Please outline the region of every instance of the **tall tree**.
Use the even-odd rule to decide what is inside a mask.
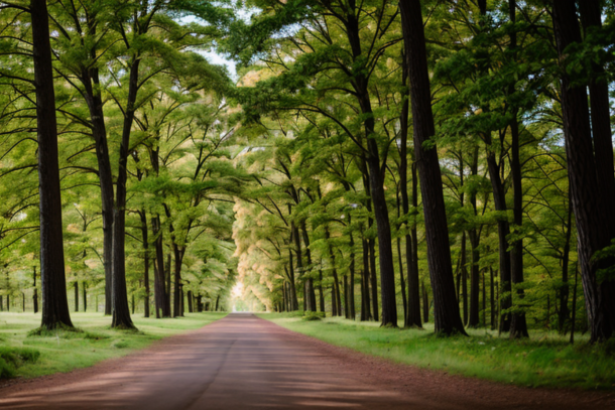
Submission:
[[[402,0],[399,5],[401,14],[405,48],[408,64],[411,92],[412,114],[414,129],[414,141],[415,159],[418,165],[425,220],[429,267],[434,297],[434,307],[435,329],[437,333],[451,334],[456,333],[466,334],[461,319],[458,305],[456,301],[454,280],[452,271],[447,221],[437,149],[424,146],[435,134],[427,59],[426,45],[420,0]]]
[[[40,238],[41,242],[40,255],[42,291],[42,328],[51,329],[64,326],[73,327],[70,317],[67,300],[64,261],[62,224],[62,209],[59,170],[57,129],[54,85],[47,5],[45,0],[31,0],[30,7],[32,26],[32,41],[35,83],[38,151],[38,164],[40,207]]]

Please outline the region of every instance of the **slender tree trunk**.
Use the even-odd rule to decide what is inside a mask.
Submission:
[[[125,218],[127,171],[131,130],[135,112],[135,103],[137,97],[140,59],[134,56],[130,68],[127,104],[126,104],[119,156],[119,165],[116,187],[116,201],[114,209],[113,226],[113,291],[112,328],[122,328],[131,329],[135,328],[130,317],[127,297],[125,263]]]
[[[313,281],[312,277],[308,277],[306,280],[306,286],[305,290],[308,310],[313,312],[317,311],[316,300],[314,289]],[[312,263],[309,237],[305,223],[306,222],[302,222],[301,229],[303,238],[305,245],[307,264],[306,270],[310,276],[311,276],[312,267]]]
[[[603,216],[613,212],[608,207],[608,202],[602,191],[608,187],[598,185],[608,178],[599,175],[606,170],[597,165],[592,142],[587,95],[585,86],[573,82],[567,73],[561,75],[561,102],[563,115],[565,142],[568,165],[568,172],[571,198],[577,226],[579,259],[585,296],[588,321],[590,329],[590,341],[595,342],[603,341],[611,337],[615,329],[615,296],[613,282],[606,280],[600,282],[597,277],[598,270],[613,264],[611,260],[596,261],[592,259],[594,254],[610,244],[613,232],[609,217],[606,221]],[[562,60],[566,60],[566,50],[569,45],[582,42],[576,11],[575,0],[559,0],[553,3],[553,15],[555,34],[559,55]],[[613,169],[607,171],[612,173]]]
[[[38,313],[38,291],[36,282],[37,274],[36,270],[36,266],[34,266],[33,271],[33,309],[34,313]],[[0,312],[2,308],[2,301],[0,297]]]
[[[404,271],[402,259],[401,238],[397,237],[396,241],[398,256],[399,273],[401,289],[403,309],[404,315],[404,325],[407,321],[408,307],[407,303],[406,286],[404,276]],[[401,218],[400,208],[399,193],[397,196],[397,202],[398,218]],[[401,223],[400,225],[397,229],[401,228]]]
[[[144,260],[144,284],[145,288],[144,305],[144,317],[150,317],[150,295],[149,272],[149,264],[150,260],[149,255],[149,250],[147,216],[145,209],[142,209],[139,213],[141,224],[142,240],[143,244]]]
[[[490,302],[491,324],[491,328],[492,330],[496,329],[497,326],[496,321],[496,315],[495,294],[494,273],[492,268],[491,267],[489,268],[490,272]]]
[[[79,285],[78,280],[75,280],[74,285],[74,306],[75,312],[79,312]]]
[[[90,119],[92,126],[92,135],[95,142],[98,165],[98,175],[101,192],[103,235],[103,263],[105,271],[105,315],[111,315],[112,309],[112,262],[113,240],[113,208],[114,194],[112,172],[110,163],[102,98],[100,94],[100,88],[99,73],[97,68],[82,68],[81,81],[84,87],[84,95],[90,114]],[[96,50],[93,50],[92,60],[97,59]]]
[[[293,263],[293,256],[292,251],[289,246],[289,277],[290,281],[291,301],[291,310],[295,311],[299,310],[296,290],[295,281],[295,277]],[[292,242],[292,236],[291,238],[291,244]]]
[[[151,221],[153,235],[156,238],[154,243],[155,247],[155,258],[154,262],[155,274],[154,282],[155,302],[156,318],[165,317],[169,317],[171,313],[167,311],[167,297],[165,289],[165,272],[164,265],[163,242],[163,234],[160,228],[160,216],[152,216]]]
[[[40,259],[42,292],[43,298],[41,328],[52,329],[63,326],[72,327],[67,300],[63,245],[61,192],[60,187],[57,130],[54,85],[47,6],[45,0],[31,0],[30,5],[34,72],[35,82],[38,153],[38,165],[40,208]]]
[[[323,287],[322,283],[323,281],[323,275],[322,270],[319,269],[319,288],[318,286],[319,292],[319,301],[320,311],[324,313],[325,311],[325,303]],[[322,262],[321,260],[321,264],[322,266]]]
[[[455,300],[455,287],[452,271],[447,221],[442,188],[442,183],[437,148],[425,149],[423,144],[434,136],[435,129],[431,104],[430,82],[428,72],[426,46],[420,0],[401,0],[399,6],[402,18],[402,27],[409,70],[414,128],[414,145],[416,161],[418,163],[424,211],[430,273],[434,298],[434,306],[435,332],[444,334],[465,333],[459,312],[459,307]]]
[[[470,294],[468,327],[475,328],[479,326],[479,298],[480,288],[479,284],[480,278],[480,253],[479,249],[480,241],[480,236],[477,229],[474,227],[467,232],[470,240],[472,263],[470,277]],[[471,174],[475,178],[478,174],[478,157],[479,153],[477,144],[474,150],[472,161],[470,168]],[[478,214],[477,209],[476,192],[472,190],[469,198],[475,217]],[[483,276],[483,296],[485,292],[484,285],[484,273]],[[483,297],[483,306],[485,301]]]
[[[374,210],[374,216],[376,223],[378,239],[380,274],[380,283],[382,307],[382,325],[397,327],[397,314],[394,265],[393,256],[390,224],[384,188],[384,174],[381,168],[379,148],[377,139],[373,137],[375,130],[375,124],[369,91],[369,79],[366,73],[361,70],[354,74],[352,84],[362,113],[364,118],[363,125],[365,131],[367,150],[367,156],[366,160],[368,172],[369,186],[369,191]],[[362,54],[359,23],[355,0],[350,0],[343,21],[354,61],[362,62],[366,57]],[[372,296],[374,303],[374,316],[378,321],[377,297]],[[372,274],[376,275],[376,270],[372,269]],[[377,286],[373,286],[373,290],[377,290]]]
[[[355,292],[354,294],[355,286],[355,257],[354,238],[351,230],[349,233],[350,257],[350,266],[349,268],[350,276],[349,280],[350,282],[348,291],[349,305],[350,310],[349,315],[352,320],[356,320],[355,297]],[[348,214],[349,226],[351,222],[350,214]]]
[[[463,321],[466,325],[468,322],[468,299],[467,278],[468,274],[467,273],[466,246],[467,240],[466,233],[465,230],[462,234],[461,252],[460,267],[460,274],[462,297],[463,317]]]
[[[414,240],[411,235],[411,226],[406,222],[405,247],[406,265],[408,281],[408,290],[407,299],[404,295],[405,322],[404,327],[422,327],[420,307],[420,286],[418,274],[418,269],[415,269],[415,262],[416,256],[414,252],[413,245]],[[400,163],[399,170],[401,202],[403,215],[410,219],[409,213],[410,211],[408,192],[408,153],[407,148],[408,142],[409,124],[408,119],[409,113],[409,92],[405,90],[405,94],[408,98],[405,98],[402,103],[400,119]],[[407,88],[408,72],[408,67],[407,60],[404,53],[402,56],[402,86]],[[413,168],[413,191],[416,189],[416,181],[414,167]],[[403,288],[401,292],[406,292]],[[417,195],[413,192],[413,196]]]
[[[377,275],[375,249],[375,239],[368,239],[369,260],[370,268],[369,272],[370,274],[371,298],[372,304],[372,317],[374,321],[379,321],[379,311],[378,290]]]
[[[428,292],[424,283],[423,281],[422,285],[423,301],[423,322],[428,324],[429,320],[429,309],[430,311],[429,297]]]
[[[529,337],[526,320],[526,316],[522,306],[519,306],[522,302],[524,298],[524,292],[521,286],[524,280],[523,265],[523,240],[519,238],[512,243],[511,260],[511,279],[517,306],[515,308],[511,316],[510,334],[510,338],[524,338]],[[510,125],[512,138],[511,145],[512,158],[511,159],[511,170],[513,185],[513,211],[515,229],[520,230],[522,226],[523,208],[522,173],[520,155],[520,150],[518,114],[518,108],[513,106],[512,111],[513,117]],[[509,0],[509,10],[511,22],[516,23],[516,0]],[[509,47],[513,53],[514,58],[517,45],[517,35],[513,30],[510,35],[511,42]],[[516,86],[512,85],[510,90],[510,94],[514,94]]]
[[[181,279],[181,269],[183,260],[184,250],[175,244],[173,244],[174,260],[174,294],[173,313],[173,317],[183,316],[182,312],[181,303],[182,298],[181,295],[182,282]]]
[[[572,207],[569,201],[567,215],[566,238],[562,255],[562,285],[559,290],[559,299],[560,305],[558,321],[558,328],[560,333],[565,333],[566,329],[566,325],[569,321],[570,311],[568,307],[569,292],[568,275],[570,255],[570,245],[572,229]]]
[[[170,253],[167,256],[167,267],[165,272],[166,278],[166,300],[167,304],[166,308],[168,313],[168,316],[171,317],[171,304],[172,274],[172,257]]]

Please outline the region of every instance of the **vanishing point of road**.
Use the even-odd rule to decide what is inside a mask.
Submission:
[[[615,408],[615,394],[608,392],[593,393],[558,390],[530,389],[465,378],[391,363],[327,344],[287,330],[250,314],[232,314],[196,331],[165,339],[142,351],[122,358],[106,361],[90,368],[31,380],[20,381],[0,389],[0,408],[25,409],[140,409],[147,410],[332,409],[401,410],[460,409],[464,410],[497,409],[598,409]]]

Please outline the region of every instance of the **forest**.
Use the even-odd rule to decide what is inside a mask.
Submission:
[[[419,328],[432,321],[436,334],[466,334],[468,329],[486,328],[511,339],[531,338],[533,332],[549,330],[573,339],[581,334],[594,343],[606,342],[615,332],[615,184],[611,108],[615,67],[615,4],[609,0],[219,0],[17,0],[0,2],[0,275],[0,305],[4,311],[42,312],[41,329],[72,328],[71,311],[107,314],[112,328],[135,329],[132,317],[180,317],[186,312],[233,310],[300,312],[306,317],[339,316],[351,320],[380,322],[382,327]],[[232,66],[212,63],[212,54],[233,62]]]

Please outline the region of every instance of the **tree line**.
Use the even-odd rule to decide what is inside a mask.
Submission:
[[[249,22],[237,21],[224,48],[244,64],[242,83],[237,92],[254,142],[245,162],[248,170],[259,173],[250,198],[242,200],[235,232],[241,254],[238,274],[250,283],[253,295],[270,309],[289,311],[300,309],[324,311],[328,291],[331,314],[380,320],[384,326],[398,326],[398,314],[403,315],[405,326],[418,328],[433,315],[436,333],[465,334],[465,329],[485,325],[516,338],[529,337],[531,327],[574,333],[575,326],[589,332],[593,343],[611,338],[615,324],[612,266],[611,202],[615,191],[609,85],[612,81],[613,31],[613,3],[601,1],[430,0],[372,1],[259,1],[249,3],[258,11]]]
[[[218,307],[236,280],[243,284],[243,299],[277,311],[329,312],[352,319],[381,321],[383,326],[419,327],[433,319],[436,333],[465,334],[467,328],[486,326],[515,338],[529,337],[533,328],[557,329],[560,333],[588,332],[593,343],[611,338],[615,327],[615,286],[612,272],[615,187],[610,101],[614,31],[612,2],[596,0],[376,0],[362,3],[354,0],[253,0],[242,2],[104,0],[82,2],[0,1],[0,94],[2,142],[2,254],[5,298],[28,287],[37,301],[36,268],[40,266],[43,327],[72,326],[68,311],[66,271],[77,296],[79,285],[101,292],[114,327],[131,328],[129,295],[142,300],[146,317],[152,302],[156,316],[180,316],[185,308]],[[238,63],[239,82],[232,80],[225,69],[208,62],[200,52],[213,49]]]

